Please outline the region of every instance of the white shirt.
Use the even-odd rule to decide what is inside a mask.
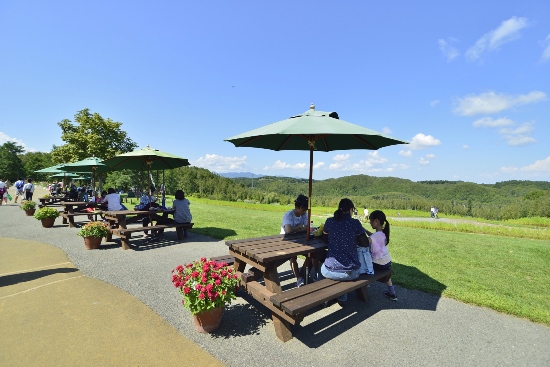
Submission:
[[[29,190],[31,193],[34,192],[34,184],[30,183],[26,183],[23,188],[23,191]]]
[[[122,206],[120,202],[120,195],[116,193],[111,193],[113,194],[107,194],[105,198],[105,201],[107,201],[107,205],[108,211],[117,211],[122,210]]]
[[[285,234],[285,225],[288,224],[293,227],[297,226],[298,225],[304,225],[304,226],[308,225],[308,216],[307,212],[303,215],[299,217],[297,217],[294,213],[294,209],[292,209],[284,214],[280,234]]]

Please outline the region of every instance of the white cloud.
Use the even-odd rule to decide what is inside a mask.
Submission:
[[[431,100],[433,101],[429,101],[431,102],[429,103],[431,107],[434,107],[440,103],[440,100]]]
[[[422,156],[420,159],[419,157],[418,163],[421,165],[428,165],[429,163],[429,161],[425,159]]]
[[[236,172],[244,170],[246,166],[246,156],[240,157],[227,157],[221,156],[214,154],[207,154],[203,157],[200,157],[195,163],[196,166],[209,169],[210,170],[218,172],[225,172],[236,171]]]
[[[439,48],[440,50],[447,60],[449,62],[453,60],[460,55],[458,49],[450,45],[449,42],[453,42],[456,40],[452,38],[450,38],[448,43],[447,41],[443,39],[439,39],[438,42]]]
[[[337,154],[339,155],[335,155],[333,158],[334,161],[344,161],[349,160],[350,154]]]
[[[530,136],[530,135],[534,129],[534,123],[525,123],[516,128],[504,128],[499,131],[499,134],[506,140],[508,145],[514,146],[518,146],[536,142],[536,139]]]
[[[317,162],[319,163],[315,163],[313,167],[313,169],[318,169],[324,167],[326,165],[325,162]]]
[[[425,135],[421,133],[418,133],[418,134],[414,136],[409,144],[409,146],[411,150],[416,150],[425,149],[433,146],[437,146],[442,144],[440,140],[437,139],[430,135]]]
[[[412,151],[410,150],[401,150],[400,152],[399,150],[399,155],[401,155],[407,157],[411,157],[412,155]]]
[[[344,166],[340,163],[333,163],[329,165],[329,169],[332,170],[337,170],[342,168]]]
[[[523,17],[515,17],[515,16],[507,20],[503,21],[499,27],[486,33],[479,39],[476,42],[473,46],[466,51],[466,57],[471,60],[475,60],[481,57],[481,55],[485,50],[492,51],[497,49],[504,44],[512,41],[520,37],[520,30],[521,30],[529,25],[528,19]]]
[[[375,152],[369,152],[367,155],[368,157],[366,161],[367,162],[371,164],[382,164],[387,162],[387,158],[380,156],[378,151],[373,151]]]
[[[2,145],[8,142],[12,142],[20,146],[27,152],[34,152],[37,150],[27,148],[24,142],[23,141],[19,139],[13,138],[4,133],[0,131],[0,145]]]
[[[392,134],[392,130],[390,128],[386,127],[384,127],[381,132],[383,133],[381,134],[390,135]]]
[[[535,161],[534,163],[526,166],[520,167],[500,167],[500,171],[507,173],[511,173],[520,171],[523,172],[527,172],[537,174],[545,174],[550,173],[550,155],[544,159]]]
[[[264,170],[280,170],[289,169],[302,170],[309,167],[309,165],[305,163],[298,163],[293,165],[288,163],[278,160],[271,166],[266,166],[265,165]]]
[[[550,33],[543,42],[540,43],[545,47],[541,56],[541,61],[544,62],[550,60]]]
[[[494,119],[490,117],[486,117],[477,120],[472,123],[473,128],[474,127],[498,127],[509,126],[514,125],[514,121],[511,120],[507,118],[504,118]]]
[[[434,154],[426,154],[426,156],[427,158],[432,159],[436,158],[436,155]]]
[[[465,144],[461,147],[466,150],[470,148],[468,145]]]
[[[472,95],[461,98],[456,98],[454,113],[459,115],[470,116],[478,114],[488,114],[497,113],[516,106],[543,101],[547,99],[546,93],[539,91],[533,91],[525,95],[517,95],[497,94],[493,92],[489,92],[476,95]]]

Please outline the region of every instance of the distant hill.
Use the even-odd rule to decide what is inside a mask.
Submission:
[[[218,174],[223,177],[230,178],[255,178],[264,177],[264,175],[255,174],[251,172],[231,172],[221,173],[219,172]]]

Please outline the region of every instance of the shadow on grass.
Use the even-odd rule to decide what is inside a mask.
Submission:
[[[55,274],[66,273],[71,273],[79,270],[75,268],[57,268],[55,269],[48,269],[28,272],[8,275],[0,277],[0,287],[8,286],[30,281]]]

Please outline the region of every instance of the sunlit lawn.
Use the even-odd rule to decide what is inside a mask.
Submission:
[[[490,235],[404,227],[392,226],[390,249],[394,262],[394,283],[404,287],[439,294],[465,302],[490,308],[550,325],[550,274],[547,270],[550,263],[550,241]],[[280,230],[282,214],[293,207],[284,206],[218,202],[202,199],[190,198],[195,232],[216,238],[228,240],[278,234]],[[313,208],[315,225],[322,223],[331,212],[330,208]]]

